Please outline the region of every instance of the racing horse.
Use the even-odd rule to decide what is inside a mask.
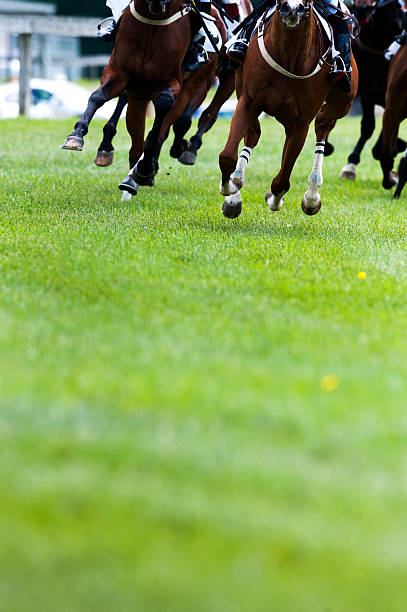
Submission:
[[[191,5],[185,5],[184,0],[133,0],[122,16],[113,51],[109,61],[102,74],[101,85],[90,97],[87,108],[64,143],[63,148],[73,150],[82,150],[85,136],[95,112],[106,102],[127,91],[129,102],[127,117],[127,127],[132,139],[129,157],[131,167],[138,163],[134,171],[134,176],[139,185],[152,185],[158,168],[157,159],[160,146],[160,130],[166,114],[173,106],[181,91],[181,64],[190,45],[193,33],[193,22],[188,16],[192,9]],[[151,130],[144,143],[145,121],[147,106],[152,99],[155,109],[155,119]]]
[[[384,108],[389,61],[384,58],[384,52],[401,30],[399,20],[399,5],[398,0],[385,0],[381,3],[370,0],[357,0],[352,10],[359,23],[360,29],[359,37],[352,40],[352,50],[358,67],[359,77],[358,93],[362,108],[361,130],[359,139],[356,144],[340,174],[340,178],[355,180],[356,176],[356,167],[359,163],[361,154],[365,144],[371,137],[375,128],[375,119],[374,108],[376,104]],[[381,134],[373,149],[373,155],[376,159],[380,159]]]
[[[229,99],[235,88],[235,71],[223,62],[219,67],[218,57],[213,53],[209,51],[210,62],[183,77],[182,92],[174,108],[176,119],[170,117],[173,122],[174,140],[170,150],[171,156],[186,165],[195,165],[198,151],[202,144],[202,137],[214,124],[225,101]],[[114,113],[103,128],[103,138],[98,148],[94,162],[98,166],[105,167],[113,164],[114,154],[113,140],[117,132],[117,125],[120,117],[128,102],[127,92],[123,92],[119,98]],[[200,116],[196,133],[187,141],[185,137],[192,123],[192,116],[205,98],[213,82],[215,70],[219,80],[219,84],[211,102]],[[217,22],[217,27],[224,41],[224,27]]]
[[[407,46],[405,43],[393,58],[391,62],[388,77],[388,85],[386,95],[386,105],[383,117],[383,131],[381,154],[381,165],[383,172],[383,180],[382,184],[385,189],[391,189],[394,185],[394,181],[391,175],[394,160],[393,153],[401,121],[407,117]],[[399,180],[393,198],[398,199],[407,180],[407,148],[401,160],[398,167]]]
[[[315,215],[321,209],[321,200],[318,190],[323,181],[322,166],[326,138],[335,121],[348,113],[356,93],[358,77],[356,64],[352,56],[351,88],[349,93],[344,93],[330,80],[328,63],[332,56],[332,42],[323,36],[311,0],[278,0],[276,8],[268,22],[264,14],[256,34],[252,37],[237,87],[239,99],[231,124],[228,140],[218,159],[222,176],[219,192],[226,196],[222,210],[227,218],[236,218],[242,210],[241,189],[244,183],[246,167],[252,151],[260,137],[259,114],[263,111],[276,118],[285,128],[285,139],[280,170],[273,180],[265,199],[270,210],[277,211],[281,209],[284,195],[289,190],[291,173],[296,160],[303,147],[311,121],[315,118],[316,146],[313,166],[301,205],[307,215]],[[238,146],[243,137],[245,145],[238,161]]]

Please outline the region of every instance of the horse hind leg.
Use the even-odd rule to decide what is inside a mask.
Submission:
[[[113,163],[114,153],[114,148],[112,142],[117,132],[117,125],[123,111],[128,102],[128,97],[126,92],[123,92],[119,97],[115,110],[112,116],[103,128],[104,137],[98,149],[94,162],[98,167],[107,167]]]
[[[115,97],[124,90],[124,84],[118,81],[113,81],[109,78],[104,84],[91,94],[86,110],[75,125],[74,130],[67,138],[62,148],[69,150],[82,151],[84,143],[84,137],[88,132],[89,125],[97,110],[103,106],[106,102]]]

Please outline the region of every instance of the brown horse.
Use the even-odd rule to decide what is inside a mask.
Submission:
[[[179,98],[171,111],[169,120],[172,124],[174,135],[174,140],[170,150],[171,156],[186,165],[194,165],[197,157],[197,153],[202,144],[202,137],[214,124],[225,101],[229,99],[235,88],[235,71],[224,61],[218,61],[219,57],[214,52],[209,52],[210,63],[202,65],[192,72],[184,72],[181,92]],[[100,144],[94,161],[96,165],[103,167],[112,165],[114,157],[113,140],[117,132],[117,125],[122,112],[128,102],[127,93],[123,93],[119,98],[114,113],[103,128],[103,138]],[[191,126],[193,115],[202,103],[213,84],[215,73],[220,81],[215,94],[210,104],[203,112],[199,119],[197,133],[188,141],[184,138]],[[217,18],[218,12],[212,8],[211,13],[216,19],[216,26],[221,35],[222,43],[225,43],[227,34],[225,26],[222,20]]]
[[[129,96],[129,107],[127,115],[127,126],[132,138],[132,145],[129,156],[131,167],[139,160],[134,173],[139,185],[152,185],[158,167],[156,159],[161,145],[159,137],[162,124],[166,114],[173,106],[181,90],[181,64],[191,42],[194,27],[189,15],[192,7],[183,0],[133,0],[122,16],[113,51],[109,63],[103,70],[100,87],[90,97],[87,109],[75,126],[74,130],[67,139],[63,147],[72,150],[82,150],[84,137],[87,133],[89,124],[97,110],[107,101],[120,95],[126,89]],[[146,110],[150,99],[154,104],[156,116],[151,130],[144,144],[144,134]]]
[[[383,172],[383,180],[382,184],[385,189],[390,189],[394,186],[395,182],[391,174],[394,161],[394,148],[397,138],[400,124],[407,116],[407,45],[404,45],[392,59],[389,69],[385,111],[383,117],[381,159],[381,164]],[[399,181],[393,197],[398,199],[405,184],[407,179],[407,148],[398,167]]]
[[[219,158],[222,177],[220,192],[226,196],[222,210],[225,216],[233,219],[240,214],[242,201],[240,191],[244,181],[245,170],[252,150],[256,145],[260,136],[259,114],[263,111],[276,118],[284,126],[286,135],[283,151],[281,168],[265,197],[267,206],[275,212],[282,207],[284,194],[289,190],[291,173],[296,160],[303,147],[311,121],[317,116],[315,129],[317,141],[313,167],[308,180],[308,188],[302,200],[302,210],[309,215],[317,214],[322,203],[317,189],[322,185],[322,166],[325,141],[336,120],[347,114],[357,91],[357,67],[352,57],[351,92],[344,94],[330,80],[328,62],[331,58],[331,44],[322,36],[312,5],[312,0],[278,0],[276,9],[268,23],[263,20],[256,35],[252,38],[238,85],[239,101],[232,120],[228,141]],[[238,146],[244,136],[245,144],[238,163]]]

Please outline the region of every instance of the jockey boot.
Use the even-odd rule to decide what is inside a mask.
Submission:
[[[250,23],[237,34],[230,39],[230,43],[226,45],[226,54],[229,58],[231,67],[237,68],[243,64],[246,56],[247,51],[254,28],[255,22],[253,19],[253,23]]]
[[[351,90],[351,48],[349,32],[334,32],[334,43],[338,54],[334,59],[335,68],[331,70],[330,75],[331,80],[336,84],[343,93],[349,93]],[[348,26],[344,23],[346,30]]]
[[[209,62],[209,57],[207,52],[204,47],[205,41],[205,37],[199,31],[195,36],[192,42],[182,63],[181,69],[183,73],[188,71],[192,71]]]
[[[105,42],[110,42],[115,40],[117,31],[118,24],[116,22],[112,17],[108,17],[101,22],[98,26],[97,38]]]

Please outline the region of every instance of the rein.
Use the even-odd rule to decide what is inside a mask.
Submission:
[[[192,11],[192,7],[188,5],[173,15],[166,19],[150,19],[146,18],[137,12],[135,8],[134,0],[132,0],[129,7],[132,15],[137,20],[145,24],[156,26],[166,26],[171,24],[183,17]]]
[[[265,13],[259,25],[258,32],[258,43],[261,54],[266,63],[273,69],[286,77],[298,80],[304,80],[312,77],[319,73],[323,65],[327,63],[326,59],[332,50],[332,38],[331,43],[327,50],[320,58],[314,70],[309,75],[296,75],[286,70],[275,61],[266,49],[264,41]]]

